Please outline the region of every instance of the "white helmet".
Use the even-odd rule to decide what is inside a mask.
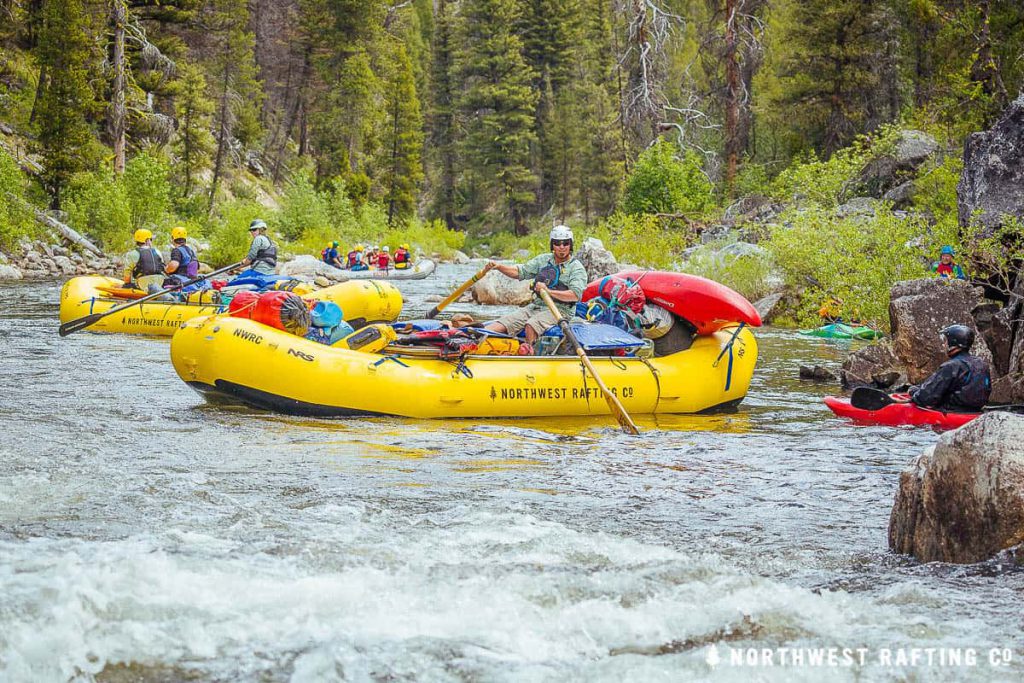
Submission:
[[[389,246],[385,245],[384,247],[383,245],[383,251],[385,252],[389,252],[390,250]]]
[[[574,236],[572,231],[568,226],[562,225],[557,225],[552,228],[549,238],[552,240],[573,240]]]

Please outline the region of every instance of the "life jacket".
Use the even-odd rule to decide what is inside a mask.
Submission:
[[[389,254],[382,252],[377,256],[377,264],[378,268],[385,271],[388,267],[390,259]]]
[[[133,277],[137,278],[145,276],[162,274],[165,270],[159,253],[155,248],[149,247],[137,247],[136,249],[139,254],[139,260],[135,265],[132,272]]]
[[[960,363],[967,372],[960,386],[952,391],[949,395],[946,402],[950,407],[961,407],[971,410],[979,410],[987,404],[991,393],[991,380],[989,366],[987,362],[976,356],[966,353],[961,353],[950,360]]]
[[[257,253],[252,265],[254,265],[259,262],[263,262],[272,268],[276,267],[277,261],[277,246],[270,240],[270,246],[259,250]]]
[[[346,258],[347,260],[347,266],[350,268],[357,263],[357,253],[354,249],[348,253]]]
[[[408,267],[410,259],[410,255],[407,250],[400,248],[394,253],[394,265],[396,269],[404,269]]]
[[[542,282],[551,290],[565,291],[570,288],[560,281],[561,269],[552,262],[550,262],[540,269],[533,283]]]
[[[332,248],[328,247],[322,250],[321,254],[321,258],[323,262],[328,264],[332,264],[333,258],[331,254]]]
[[[191,247],[187,245],[175,246],[171,254],[171,260],[178,262],[177,270],[170,276],[183,281],[194,279],[198,275],[199,267],[199,262],[196,253]]]

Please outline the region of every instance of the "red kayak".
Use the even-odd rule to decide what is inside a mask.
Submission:
[[[828,396],[824,398],[824,402],[837,416],[849,418],[857,422],[893,426],[909,425],[914,426],[932,426],[944,429],[956,429],[980,416],[982,413],[956,413],[922,408],[910,403],[894,403],[873,411],[853,407],[848,398]]]
[[[727,325],[742,322],[755,327],[761,326],[761,319],[753,305],[744,297],[725,285],[697,276],[672,272],[635,270],[617,273],[614,277],[626,278],[638,283],[648,300],[691,322],[697,329],[698,335],[710,335]],[[582,300],[585,302],[597,296],[601,280],[595,280],[584,289]]]

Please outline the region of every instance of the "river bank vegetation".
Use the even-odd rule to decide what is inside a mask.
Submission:
[[[840,298],[849,312],[869,321],[883,321],[891,282],[924,274],[941,244],[950,244],[978,268],[1005,268],[1008,252],[958,222],[956,191],[965,137],[990,125],[1024,85],[1024,7],[1009,0],[776,0],[163,0],[0,0],[0,246],[10,251],[45,228],[33,221],[34,208],[48,208],[107,251],[126,249],[133,228],[149,226],[164,243],[172,225],[183,225],[206,246],[202,257],[215,265],[230,262],[246,249],[248,220],[262,215],[287,252],[317,254],[326,242],[412,242],[422,252],[510,256],[545,248],[549,225],[566,221],[583,237],[599,237],[622,262],[661,268],[682,267],[726,282],[753,298],[785,286],[803,293],[792,322],[808,321],[823,298]],[[935,146],[898,181],[912,185],[891,199],[864,171],[891,155],[908,129],[926,136]],[[772,203],[773,210],[753,219],[734,210],[752,197]],[[864,196],[879,199],[868,208],[850,211],[850,201]],[[757,243],[756,249],[728,249],[737,242]]]

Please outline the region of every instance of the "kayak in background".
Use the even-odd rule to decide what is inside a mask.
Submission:
[[[980,416],[983,413],[957,413],[923,408],[911,403],[892,403],[876,410],[868,410],[854,407],[848,398],[829,396],[823,399],[825,404],[838,416],[848,418],[861,423],[894,426],[930,426],[948,430],[958,428]]]
[[[854,326],[839,322],[829,324],[813,329],[798,331],[802,335],[823,338],[848,339],[863,339],[867,340],[879,338],[885,335],[867,326]]]

